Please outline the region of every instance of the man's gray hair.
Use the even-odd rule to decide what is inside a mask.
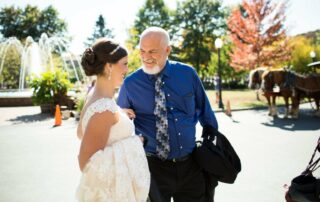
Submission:
[[[162,28],[158,27],[150,27],[146,29],[141,33],[140,38],[140,42],[138,43],[140,43],[142,38],[147,35],[151,33],[159,33],[163,35],[163,39],[162,43],[167,46],[170,46],[170,38],[168,32]]]

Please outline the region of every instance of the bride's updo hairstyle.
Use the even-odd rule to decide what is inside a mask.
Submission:
[[[119,60],[128,55],[126,49],[121,46],[110,39],[102,38],[96,41],[92,47],[86,49],[83,54],[81,61],[81,64],[83,68],[86,75],[88,76],[99,75],[103,75],[106,63],[114,64],[118,62]]]

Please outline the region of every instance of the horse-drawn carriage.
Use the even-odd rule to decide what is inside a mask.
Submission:
[[[315,73],[307,75],[302,75],[294,72],[287,69],[274,70],[270,70],[266,69],[262,71],[260,67],[260,69],[253,70],[250,74],[250,78],[249,87],[253,87],[259,84],[264,94],[267,99],[269,107],[269,115],[273,116],[277,116],[276,101],[276,97],[280,96],[284,98],[285,104],[285,117],[288,117],[291,112],[293,119],[294,118],[298,118],[300,100],[306,97],[315,101],[316,107],[316,115],[320,116],[319,106],[320,96],[320,74]],[[289,100],[291,97],[292,104],[291,111],[289,109]],[[277,90],[274,89],[277,87]]]

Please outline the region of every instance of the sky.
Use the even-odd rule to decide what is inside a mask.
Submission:
[[[144,5],[145,0],[76,0],[78,1],[65,0],[0,0],[0,8],[13,5],[23,8],[28,4],[40,7],[38,8],[43,9],[50,5],[57,9],[59,13],[59,17],[63,19],[67,22],[69,35],[73,37],[73,41],[71,45],[71,51],[75,53],[82,53],[84,49],[83,42],[93,34],[94,27],[99,15],[102,14],[105,19],[107,27],[112,28],[116,40],[123,44],[127,37],[127,31],[133,24],[139,9]],[[320,28],[320,0],[289,0],[289,6],[286,12],[287,16],[287,21],[285,24],[288,28],[288,35],[294,35],[315,30]],[[222,0],[224,6],[233,5],[242,1],[240,0]],[[176,0],[164,0],[166,4],[169,8],[175,8]]]

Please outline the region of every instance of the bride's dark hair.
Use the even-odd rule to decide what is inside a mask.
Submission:
[[[119,60],[128,55],[128,54],[125,48],[121,46],[117,43],[109,39],[103,38],[101,38],[96,41],[92,47],[88,48],[85,50],[81,59],[81,64],[87,76],[98,75],[102,75],[104,71],[104,67],[106,63],[116,64]]]

